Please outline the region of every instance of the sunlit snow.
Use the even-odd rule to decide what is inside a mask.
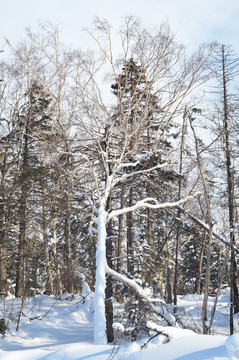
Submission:
[[[21,299],[12,299],[0,300],[1,315],[9,319],[9,330],[5,337],[1,339],[0,360],[84,360],[88,359],[99,360],[113,359],[118,360],[152,360],[156,359],[169,360],[234,360],[239,358],[239,332],[231,336],[226,335],[229,327],[228,316],[228,293],[225,289],[219,298],[218,311],[213,329],[215,335],[207,335],[197,334],[190,330],[184,330],[178,327],[170,327],[151,322],[147,324],[150,328],[159,331],[163,331],[168,334],[169,341],[160,335],[149,341],[142,350],[141,346],[149,339],[141,339],[137,342],[121,341],[120,344],[94,345],[93,338],[93,323],[94,319],[93,312],[93,295],[87,287],[84,292],[84,296],[64,294],[61,298],[52,296],[41,295],[28,299],[22,313],[19,331],[16,333],[16,321]],[[199,324],[200,320],[200,311],[202,296],[193,295],[179,296],[179,304],[192,321]],[[118,321],[114,326],[115,331],[124,332],[124,326]],[[236,330],[239,331],[236,317],[235,322]],[[213,299],[210,298],[208,302],[212,304]]]

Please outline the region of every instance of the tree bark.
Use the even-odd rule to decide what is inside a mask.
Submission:
[[[106,297],[105,302],[106,324],[107,341],[110,343],[113,342],[114,338],[113,323],[113,279],[111,275],[107,274],[106,277],[106,288],[105,293]],[[113,263],[112,262],[113,249],[112,238],[112,221],[111,221],[107,224],[107,228],[106,249],[106,253],[107,263],[110,268],[112,268]]]
[[[168,304],[171,304],[172,302],[172,293],[171,278],[171,267],[172,266],[168,265],[167,270],[167,300]]]
[[[66,188],[64,197],[65,199],[65,209],[64,232],[65,241],[66,253],[66,274],[67,276],[66,289],[69,293],[73,293],[74,291],[73,277],[72,258],[72,254],[71,233],[71,221],[70,212],[69,197]],[[66,183],[67,189],[68,187],[68,180]]]
[[[117,259],[118,257],[117,264],[117,268],[120,269],[124,269],[125,248],[125,230],[126,218],[126,214],[121,214],[123,215],[119,215],[119,223],[118,240],[118,244]],[[126,193],[124,184],[122,184],[121,187],[121,208],[123,208],[125,204],[125,193]]]
[[[107,274],[106,275],[106,279],[105,300],[105,306],[106,324],[106,328],[107,340],[109,343],[113,342],[114,338],[113,323],[113,279],[111,275]],[[113,236],[112,227],[112,220],[108,222],[106,229],[106,235],[107,233],[106,242],[106,260],[109,267],[112,268],[113,263],[112,261],[113,251],[112,234]],[[109,211],[111,206],[111,199],[109,196],[106,207],[106,211]]]
[[[24,141],[23,148],[23,160],[21,176],[21,192],[19,214],[19,240],[18,249],[17,268],[16,283],[15,296],[20,297],[25,295],[25,263],[26,241],[26,219],[27,211],[28,185],[27,173],[28,167],[28,129],[27,127],[22,131],[26,131],[23,137]]]
[[[7,271],[6,250],[6,226],[7,228],[6,220],[7,212],[6,208],[5,187],[5,175],[4,166],[5,158],[3,164],[3,168],[1,172],[2,178],[1,177],[0,209],[0,295],[4,297],[6,297],[8,293],[7,278]]]
[[[62,293],[62,286],[61,275],[58,258],[57,249],[57,241],[56,224],[56,220],[54,219],[52,220],[53,236],[54,241],[53,244],[54,263],[55,274],[56,272],[56,277],[55,281],[56,283],[55,290],[55,294],[57,295],[61,295]]]
[[[132,212],[128,212],[126,216],[127,218],[127,272],[133,275],[134,273],[134,264],[133,249],[134,239],[133,220],[133,216]],[[128,205],[130,208],[133,204],[133,189],[134,188],[130,187],[128,197]]]
[[[43,193],[42,206],[42,221],[43,239],[44,247],[45,261],[47,277],[47,281],[46,288],[48,296],[53,294],[53,287],[52,272],[49,254],[48,244],[47,235],[46,215],[45,208],[45,200],[44,189],[42,189]]]
[[[194,127],[192,123],[192,117],[189,113],[189,119],[194,138],[197,161],[198,168],[201,176],[203,187],[204,194],[204,198],[206,206],[207,216],[206,215],[209,232],[208,244],[207,253],[207,259],[205,279],[204,294],[202,309],[202,318],[203,334],[207,334],[209,329],[209,325],[208,321],[207,312],[209,292],[210,278],[211,253],[212,249],[213,231],[210,200],[208,192],[207,186],[202,167],[199,148],[198,141]]]
[[[198,272],[197,289],[197,294],[200,295],[201,293],[202,274],[202,268],[204,255],[206,244],[206,233],[204,230],[204,236],[202,245],[200,253],[199,265]]]
[[[177,294],[178,274],[178,260],[179,256],[180,240],[180,222],[177,222],[176,237],[175,261],[174,276],[173,297],[174,295],[174,305],[177,305]],[[187,111],[186,105],[185,108],[183,118],[183,122],[181,138],[180,153],[180,158],[179,171],[180,175],[182,173],[183,159],[184,143],[185,127]],[[180,200],[181,196],[181,191],[182,183],[181,178],[179,178],[178,183],[178,200]],[[180,218],[181,216],[181,212],[179,208],[178,211],[177,217]]]
[[[228,197],[229,224],[230,232],[231,266],[230,277],[230,289],[231,287],[230,296],[230,301],[231,305],[230,310],[230,334],[232,335],[234,330],[233,327],[233,313],[239,313],[239,299],[237,279],[238,275],[237,272],[237,268],[236,255],[234,250],[235,242],[235,232],[234,209],[234,188],[232,171],[231,166],[231,153],[230,149],[229,126],[229,114],[228,109],[227,88],[226,63],[224,45],[222,45],[222,56],[223,78],[223,93],[224,115],[223,121],[224,123],[225,145],[227,177]]]

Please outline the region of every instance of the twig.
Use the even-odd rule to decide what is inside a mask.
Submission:
[[[149,342],[155,338],[160,335],[162,335],[166,337],[166,342],[164,343],[168,343],[170,340],[169,335],[163,331],[159,331],[151,328],[146,327],[146,330],[150,331],[149,330],[153,331],[152,330],[156,332],[156,334],[150,337],[141,347],[142,350]]]
[[[60,299],[56,300],[47,312],[43,314],[39,315],[35,317],[29,318],[30,321],[37,319],[43,320],[41,319],[43,318],[48,315],[48,314],[53,308],[57,303],[57,301],[58,303]]]

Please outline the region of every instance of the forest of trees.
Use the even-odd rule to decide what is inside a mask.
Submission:
[[[23,298],[42,293],[58,296],[65,292],[79,293],[84,280],[95,293],[95,343],[113,341],[113,323],[117,317],[113,307],[116,302],[123,305],[125,318],[133,329],[132,338],[144,327],[149,314],[154,313],[170,325],[179,324],[183,327],[183,319],[177,312],[177,295],[189,293],[205,294],[202,309],[202,333],[209,333],[213,323],[213,311],[208,319],[207,303],[209,295],[215,295],[215,308],[218,293],[223,286],[231,288],[230,333],[233,334],[233,313],[239,312],[237,265],[238,214],[237,199],[239,184],[237,155],[239,148],[238,140],[239,122],[238,90],[236,85],[239,63],[229,46],[215,43],[201,46],[196,53],[189,55],[184,47],[176,41],[168,25],[163,23],[155,32],[146,30],[135,18],[127,17],[116,38],[111,34],[111,27],[106,20],[97,19],[88,34],[95,42],[96,48],[86,51],[68,49],[61,43],[58,28],[50,24],[41,24],[38,33],[26,28],[25,40],[17,44],[6,43],[0,57],[0,291],[2,299],[9,294]],[[155,306],[154,299],[161,299],[160,306]]]

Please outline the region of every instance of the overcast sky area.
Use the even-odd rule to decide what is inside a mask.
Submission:
[[[0,48],[3,48],[5,36],[13,43],[20,41],[24,38],[24,29],[28,26],[35,30],[38,22],[49,21],[55,25],[59,25],[61,30],[61,38],[63,43],[74,48],[79,48],[86,47],[87,41],[87,33],[81,30],[86,27],[91,27],[93,21],[96,16],[107,19],[116,30],[122,23],[122,19],[127,15],[131,15],[141,20],[142,24],[149,29],[159,26],[163,22],[168,21],[171,28],[172,32],[176,34],[176,39],[187,47],[189,51],[195,50],[202,43],[207,43],[215,41],[229,45],[231,45],[235,53],[239,56],[239,42],[238,38],[239,30],[239,0],[193,0],[10,0],[6,1],[0,0],[1,6],[1,31]]]

